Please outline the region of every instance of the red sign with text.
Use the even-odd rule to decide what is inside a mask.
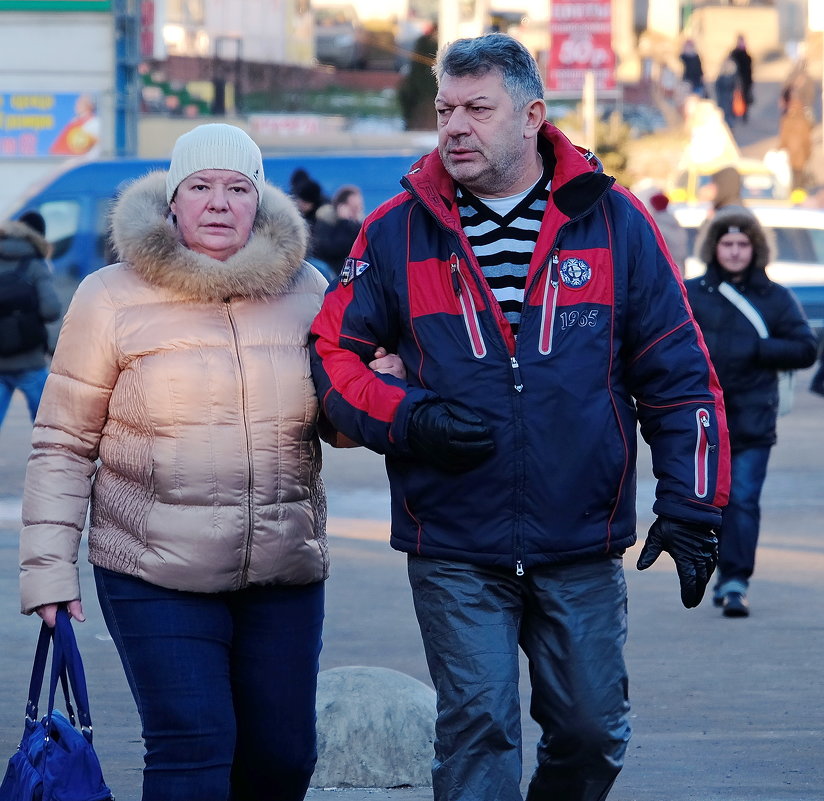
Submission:
[[[590,71],[594,73],[596,90],[615,90],[615,56],[612,46],[612,21],[611,0],[552,0],[550,12],[550,48],[547,68],[546,87],[549,92],[577,94],[582,90],[586,73]]]

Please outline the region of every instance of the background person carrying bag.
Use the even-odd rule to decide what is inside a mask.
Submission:
[[[760,338],[766,339],[770,336],[767,326],[758,310],[728,282],[720,282],[718,289],[723,296],[739,309],[754,327]],[[794,399],[795,370],[778,370],[778,416],[784,416],[792,410]]]
[[[92,744],[92,728],[84,670],[67,611],[62,607],[58,612],[54,630],[42,623],[33,666],[26,709],[23,737],[17,751],[10,759],[0,790],[0,801],[113,801],[114,797],[104,781],[100,765]],[[49,647],[54,642],[52,657],[48,710],[41,720],[37,721],[38,707]],[[68,718],[53,707],[58,680],[62,683]],[[75,714],[69,698],[69,682],[74,696],[80,728],[75,728]]]
[[[687,294],[723,390],[731,453],[731,485],[728,503],[723,511],[719,538],[719,559],[712,601],[723,610],[724,617],[748,617],[749,611],[748,591],[754,568],[760,525],[760,498],[766,475],[771,448],[777,442],[777,419],[780,412],[779,373],[809,367],[814,361],[818,343],[793,292],[769,279],[765,269],[770,261],[770,241],[768,233],[749,209],[737,205],[718,208],[707,224],[697,253],[706,265],[706,274],[686,281]]]

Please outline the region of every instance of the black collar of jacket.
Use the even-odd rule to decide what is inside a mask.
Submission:
[[[746,271],[742,285],[732,284],[741,290],[755,292],[762,294],[769,288],[771,282],[765,271],[751,268]],[[715,259],[707,265],[703,283],[717,287],[722,281],[729,280],[727,275]]]
[[[578,174],[559,187],[552,187],[552,197],[557,208],[566,216],[571,219],[577,218],[594,206],[611,187],[615,179],[603,172],[600,162],[592,155],[596,166],[595,170]],[[554,174],[556,163],[556,159],[551,142],[545,138],[541,138],[538,145],[539,151],[550,174]]]

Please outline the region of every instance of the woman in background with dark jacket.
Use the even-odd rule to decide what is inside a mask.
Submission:
[[[778,409],[778,371],[809,367],[816,358],[816,340],[795,297],[788,289],[769,280],[764,270],[771,257],[766,233],[754,215],[743,207],[729,206],[718,210],[708,225],[698,253],[707,266],[705,275],[686,281],[689,300],[704,337],[724,393],[731,448],[731,486],[728,506],[723,510],[717,577],[713,599],[727,617],[743,617],[749,614],[747,590],[753,572],[760,521],[760,499],[771,447],[775,444]],[[762,320],[766,336],[762,336],[747,316],[728,297],[745,299]]]

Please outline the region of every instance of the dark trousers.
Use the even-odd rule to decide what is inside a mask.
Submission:
[[[543,729],[537,752],[537,766],[526,797],[531,801],[603,801],[620,772],[630,734],[627,677],[623,654],[626,637],[626,587],[621,558],[609,557],[572,564],[534,568],[519,578],[513,571],[410,556],[408,562],[409,578],[429,668],[438,699],[433,785],[435,801],[520,801],[522,762],[518,645],[528,658],[532,692],[530,713]]]
[[[731,480],[729,501],[722,513],[722,523],[719,541],[719,557],[716,595],[733,591],[746,592],[749,580],[754,570],[756,551],[760,526],[760,497],[766,476],[771,447],[759,447],[733,452],[731,458]]]
[[[316,760],[315,700],[323,615],[324,583],[301,586],[268,586],[215,594],[190,593],[166,589],[126,575],[95,567],[94,573],[104,618],[119,653],[140,714],[146,750],[142,801],[302,801],[308,788]]]

